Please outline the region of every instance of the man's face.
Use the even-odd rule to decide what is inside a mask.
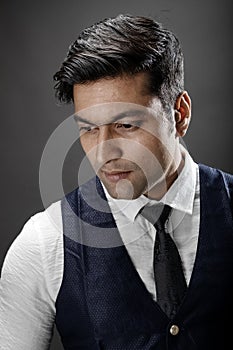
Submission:
[[[142,194],[149,194],[153,198],[161,197],[162,193],[166,192],[166,187],[169,183],[177,166],[175,162],[177,147],[177,141],[174,124],[167,119],[159,99],[149,94],[146,87],[147,77],[143,72],[138,75],[104,79],[86,84],[75,84],[74,89],[74,98],[75,112],[80,132],[80,140],[84,151],[98,176],[111,196],[115,198],[132,199],[136,198]]]

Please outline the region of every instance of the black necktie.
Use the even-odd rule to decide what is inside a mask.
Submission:
[[[156,229],[156,237],[154,247],[154,262],[153,262],[155,282],[156,286],[157,302],[170,319],[174,317],[187,289],[186,281],[183,272],[181,260],[178,250],[174,242],[169,233],[166,232],[165,228],[165,224],[172,209],[166,205],[160,210],[161,214],[158,220],[154,223],[151,217],[151,214],[148,214],[146,208],[140,213],[151,222],[152,222]]]

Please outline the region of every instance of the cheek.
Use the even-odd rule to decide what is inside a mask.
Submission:
[[[80,137],[80,143],[86,157],[92,166],[93,166],[95,162],[95,158],[94,145],[85,137]]]
[[[146,142],[143,144],[144,148],[148,151],[141,153],[143,168],[148,177],[152,175],[161,176],[166,165],[167,151],[165,145],[163,145],[161,141],[154,137],[148,137]]]
[[[151,156],[151,157],[153,156],[157,157],[160,154],[161,144],[157,138],[153,136],[148,134],[147,136],[140,140],[140,144],[143,146],[141,147],[142,151],[141,154],[146,153],[144,155],[147,161],[149,161],[148,157]],[[143,151],[144,149],[144,153]]]
[[[84,136],[80,136],[80,142],[83,149],[86,154],[89,153],[94,146],[93,142],[91,142],[91,141],[88,137]]]

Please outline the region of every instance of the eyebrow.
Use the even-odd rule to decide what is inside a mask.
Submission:
[[[137,117],[141,116],[145,114],[145,112],[137,110],[129,110],[131,111],[126,111],[118,114],[113,117],[107,124],[110,124],[115,122],[118,120],[128,117]],[[74,116],[74,120],[77,122],[82,122],[91,125],[96,125],[96,124],[84,118],[77,114],[75,115]]]

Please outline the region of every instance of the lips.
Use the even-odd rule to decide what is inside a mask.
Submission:
[[[106,178],[112,182],[116,182],[123,179],[127,179],[127,178],[131,172],[132,171],[124,171],[120,170],[117,170],[109,172],[105,171],[102,171]]]

